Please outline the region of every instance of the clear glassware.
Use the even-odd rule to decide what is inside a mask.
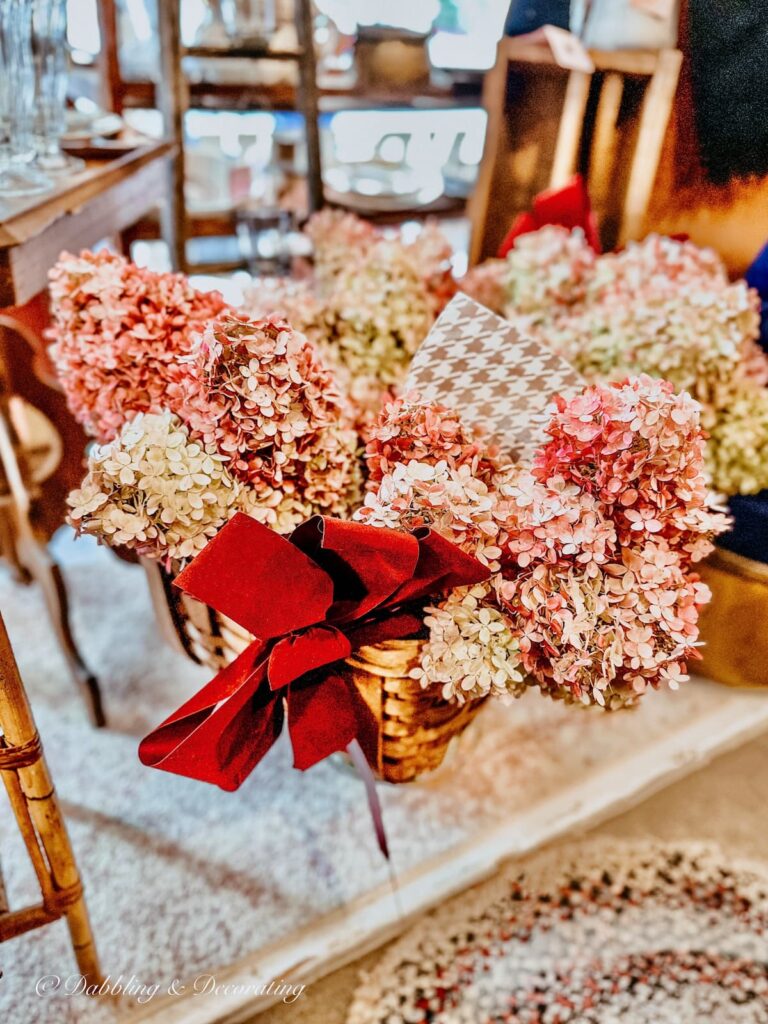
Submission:
[[[7,197],[25,196],[42,193],[52,188],[51,180],[31,166],[35,153],[32,125],[34,97],[34,76],[31,48],[31,8],[28,0],[0,0],[0,195]]]
[[[265,42],[276,29],[275,7],[274,0],[220,0],[215,4],[231,43],[242,44]]]
[[[36,106],[35,131],[37,138],[37,152],[36,165],[47,174],[72,173],[85,167],[84,161],[66,154],[61,147],[61,139],[66,127],[66,96],[68,76],[67,9],[66,0],[30,0],[32,11],[32,54],[33,58]]]

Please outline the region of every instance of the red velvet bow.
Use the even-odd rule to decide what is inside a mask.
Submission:
[[[562,188],[543,191],[534,198],[532,211],[519,214],[499,248],[499,257],[505,257],[519,236],[535,231],[547,225],[560,225],[570,229],[580,227],[584,230],[586,241],[596,253],[602,252],[596,219],[592,211],[588,193],[582,176],[577,174]]]
[[[407,607],[427,595],[484,580],[489,570],[438,534],[425,530],[413,534],[317,516],[298,527],[288,540],[239,512],[174,581],[187,593],[239,623],[257,638],[228,666],[141,742],[138,755],[144,764],[211,783],[231,791],[238,787],[276,741],[286,715],[296,768],[305,769],[358,738],[363,748],[377,724],[352,683],[329,667],[362,645],[415,635],[422,627],[422,618]]]

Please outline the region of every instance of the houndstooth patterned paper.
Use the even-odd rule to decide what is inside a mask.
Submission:
[[[556,393],[569,397],[582,390],[585,382],[567,362],[539,342],[521,335],[514,326],[464,294],[459,292],[447,306],[414,356],[407,380],[407,388],[418,392],[423,400],[440,402],[459,411],[464,422],[482,427],[505,452],[527,459],[545,439],[546,407]]]

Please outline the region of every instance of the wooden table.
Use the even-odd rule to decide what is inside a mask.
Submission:
[[[176,149],[171,142],[151,140],[140,135],[134,148],[113,159],[88,160],[83,172],[61,179],[53,191],[39,196],[0,201],[0,307],[23,305],[46,288],[48,272],[63,249],[78,251],[121,232],[133,225],[160,204],[167,205],[169,198],[169,165]]]

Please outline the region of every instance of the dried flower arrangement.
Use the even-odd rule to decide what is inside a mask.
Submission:
[[[704,443],[697,404],[686,395],[676,395],[671,385],[645,376],[606,387],[593,385],[571,401],[559,400],[546,430],[551,440],[538,450],[531,466],[503,464],[462,428],[449,410],[400,401],[386,411],[366,450],[380,480],[355,516],[376,525],[434,528],[493,570],[490,581],[453,594],[428,612],[429,637],[414,676],[425,684],[441,682],[445,696],[459,701],[485,694],[519,694],[531,682],[550,696],[613,707],[634,703],[647,688],[666,683],[674,688],[686,677],[686,660],[695,657],[697,613],[709,596],[691,566],[710,552],[712,538],[727,526],[726,516],[710,507],[703,467]]]
[[[614,709],[632,704],[647,690],[686,679],[686,662],[696,657],[698,609],[709,597],[693,568],[728,521],[709,501],[704,472],[704,440],[697,403],[670,384],[642,375],[558,399],[549,417],[546,438],[531,461],[511,461],[446,407],[410,394],[388,402],[371,428],[364,453],[343,385],[324,364],[317,344],[274,315],[256,321],[226,311],[197,328],[169,358],[163,408],[134,411],[128,401],[112,412],[113,439],[92,449],[84,485],[70,497],[75,528],[164,563],[206,581],[202,593],[222,596],[225,615],[231,587],[220,589],[212,551],[229,549],[228,577],[239,541],[219,540],[248,534],[241,511],[291,540],[266,544],[271,531],[253,534],[253,551],[287,551],[292,546],[313,560],[315,531],[332,533],[352,565],[381,541],[398,565],[387,600],[393,607],[393,637],[421,636],[410,678],[459,707],[490,695],[515,696],[534,686],[551,697]],[[328,624],[309,625],[304,655],[285,634],[286,654],[315,670],[356,649],[335,627],[333,605]],[[109,337],[102,347],[93,339],[86,359],[64,362],[66,392],[80,395],[92,371],[108,376],[115,361]],[[79,317],[78,303],[98,304],[100,295],[61,287],[66,267],[53,273],[69,318]],[[159,329],[148,336],[139,328],[122,342],[126,351],[159,345]],[[386,624],[361,612],[360,636],[387,636]],[[126,336],[142,314],[123,297],[120,324]],[[425,599],[401,615],[396,596],[405,585]],[[324,571],[348,588],[355,576],[320,558]],[[301,678],[305,668],[289,678],[297,683],[297,707],[315,691]],[[152,311],[168,331],[180,328],[155,298]],[[163,285],[140,272],[146,288],[161,295]],[[329,684],[321,690],[338,701],[345,688]],[[418,569],[402,566],[421,545]],[[100,270],[101,257],[80,258]],[[435,561],[462,571],[435,571]],[[120,269],[124,294],[130,270]],[[262,649],[253,641],[246,662]],[[419,578],[430,564],[435,579]]]
[[[768,486],[768,359],[757,343],[760,326],[758,295],[742,281],[729,283],[723,264],[713,252],[682,241],[653,235],[616,253],[596,255],[580,230],[549,226],[517,238],[504,260],[491,260],[470,272],[461,287],[517,324],[524,333],[541,338],[572,363],[590,381],[611,381],[639,372],[671,381],[678,390],[686,390],[702,404],[702,426],[710,436],[706,449],[707,466],[715,486],[724,494],[754,493]]]

